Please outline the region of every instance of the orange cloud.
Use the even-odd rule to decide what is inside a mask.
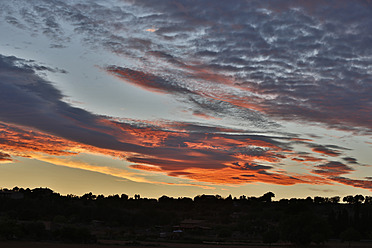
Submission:
[[[281,185],[292,185],[300,183],[313,184],[330,184],[327,180],[319,177],[302,175],[298,174],[290,175],[260,171],[243,171],[239,169],[230,168],[214,169],[213,170],[194,168],[193,168],[182,171],[186,173],[180,175],[180,176],[198,181],[207,182],[214,184],[229,184],[233,185],[236,184],[259,183],[257,182],[265,183]]]
[[[0,150],[0,163],[8,163],[13,161],[10,155],[2,152]]]
[[[153,172],[164,172],[161,168],[154,166],[143,165],[137,164],[134,164],[130,165],[131,168],[141,170]]]
[[[158,127],[151,126],[153,127],[139,126],[133,126],[129,124],[123,123],[119,123],[119,122],[103,119],[99,121],[108,126],[117,128],[105,133],[107,133],[115,137],[120,141],[139,145],[149,147],[157,147],[162,145],[168,138],[185,137],[190,136],[185,132],[179,132],[165,131],[160,128],[162,127]]]
[[[209,135],[211,136],[209,139],[207,134],[206,138],[202,140],[197,140],[200,142],[184,142],[189,148],[198,149],[208,149],[227,150],[231,150],[232,148],[245,147],[258,147],[271,148],[279,150],[281,150],[281,148],[271,143],[264,141],[260,140],[256,140],[248,138],[242,138],[238,139],[237,137],[231,138],[224,137],[220,136],[215,136]]]
[[[126,153],[117,151],[99,148],[72,141],[52,135],[47,134],[24,127],[6,124],[0,122],[0,150],[4,151],[13,156],[30,157],[31,154],[40,153],[57,156],[72,156],[82,152],[89,153],[96,153],[123,158]]]
[[[153,32],[157,31],[157,29],[155,28],[149,28],[144,31]]]
[[[287,175],[285,171],[269,172],[272,167],[256,165],[246,166],[237,166],[233,165],[218,169],[209,169],[193,167],[185,168],[181,170],[173,171],[169,168],[163,169],[159,167],[139,165],[132,165],[131,167],[136,169],[148,171],[164,172],[173,177],[179,177],[199,182],[205,182],[218,185],[221,184],[234,185],[256,183],[260,182],[265,183],[281,185],[292,185],[301,183],[308,184],[332,184],[325,178],[310,175],[296,174]]]
[[[145,178],[138,173],[130,172],[124,169],[120,168],[111,167],[105,166],[94,165],[79,161],[73,161],[67,158],[60,158],[56,157],[46,156],[33,155],[32,158],[57,165],[72,168],[85,170],[89,171],[96,172],[116,177],[130,180],[135,182],[155,184],[166,185],[194,187],[199,187],[205,189],[215,189],[209,186],[197,184],[189,183],[173,183],[165,182],[151,181]],[[162,171],[153,167],[151,171],[150,166],[140,166],[134,165],[130,167],[139,169],[153,172],[157,171],[158,173]]]
[[[74,147],[77,147],[76,143],[57,137],[49,135],[34,131],[25,127],[21,128],[15,126],[11,126],[4,123],[0,123],[0,149],[9,153],[13,155],[20,156],[27,156],[27,152],[40,152],[45,153],[51,155],[68,155],[75,154]]]
[[[57,165],[73,168],[96,172],[104,174],[121,178],[129,179],[129,180],[137,182],[145,182],[149,183],[151,182],[142,177],[139,177],[137,173],[130,172],[124,169],[120,168],[105,166],[94,165],[79,161],[74,161],[67,158],[54,157],[50,156],[45,156],[33,154],[32,158]]]
[[[295,158],[290,159],[297,162],[303,162],[304,160],[305,159]]]
[[[339,156],[341,153],[335,150],[320,146],[318,147],[316,147],[312,148],[312,151],[334,157]]]
[[[316,167],[312,172],[324,176],[322,177],[306,174],[295,174],[276,169],[276,164],[282,161],[287,156],[294,156],[292,151],[280,147],[278,143],[265,136],[261,136],[238,134],[231,134],[231,130],[227,133],[222,132],[217,128],[212,132],[190,132],[194,127],[184,123],[162,123],[158,125],[148,123],[138,126],[126,123],[120,123],[116,121],[100,119],[101,124],[110,127],[105,130],[108,134],[127,144],[135,144],[137,151],[123,151],[111,149],[104,149],[76,142],[23,127],[0,123],[0,157],[4,161],[10,161],[12,156],[21,156],[28,157],[62,166],[92,171],[140,182],[169,184],[164,182],[152,182],[146,179],[144,175],[117,168],[89,164],[69,159],[68,157],[83,153],[89,153],[100,154],[122,159],[135,163],[129,167],[141,171],[162,173],[172,177],[178,177],[194,181],[195,185],[202,183],[238,185],[257,182],[282,185],[305,184],[329,184],[336,181],[335,177],[351,171],[346,165],[331,163]],[[369,182],[348,181],[337,177],[340,182],[356,187],[362,186],[367,187]],[[312,156],[299,154],[293,160],[315,162],[321,160]],[[263,162],[262,166],[258,162]]]

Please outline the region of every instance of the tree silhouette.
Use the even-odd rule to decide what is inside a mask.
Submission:
[[[354,197],[351,195],[347,195],[349,196],[345,196],[343,199],[343,202],[346,202],[350,204],[354,203]]]
[[[338,204],[340,201],[340,197],[338,196],[334,196],[336,197],[332,197],[330,200],[330,202],[334,204]]]
[[[11,199],[6,192],[0,199],[0,239],[40,240],[47,239],[51,241],[81,243],[94,242],[95,238],[91,233],[95,233],[99,239],[115,239],[134,240],[157,239],[159,232],[165,232],[172,233],[175,227],[183,232],[182,238],[186,241],[201,242],[206,239],[213,241],[225,241],[229,242],[239,240],[243,241],[258,240],[270,245],[279,239],[300,245],[312,243],[322,244],[329,238],[335,239],[340,238],[349,242],[360,239],[369,239],[372,232],[372,197],[359,195],[351,196],[344,196],[343,201],[350,204],[340,204],[338,196],[329,198],[320,196],[306,199],[297,198],[273,200],[274,193],[268,192],[259,197],[242,196],[237,198],[230,195],[224,198],[219,195],[199,195],[192,198],[183,197],[175,198],[164,195],[156,199],[141,198],[138,193],[129,199],[127,194],[103,195],[96,196],[91,192],[78,196],[69,194],[64,196],[45,188],[28,189],[14,188],[13,192],[21,193],[25,198]],[[44,223],[50,223],[49,229],[45,229]],[[184,223],[195,223],[188,225]]]
[[[354,204],[361,204],[364,200],[364,196],[362,195],[355,195],[354,198]]]
[[[121,194],[121,195],[120,199],[124,200],[128,200],[129,198],[127,194]]]
[[[364,199],[365,199],[363,195],[359,195],[351,196],[353,195],[348,195],[343,198],[343,201],[348,203],[351,204],[359,204],[363,203]]]
[[[275,194],[272,192],[268,192],[266,193],[259,198],[261,201],[266,202],[271,202],[272,200],[271,198],[275,197]]]

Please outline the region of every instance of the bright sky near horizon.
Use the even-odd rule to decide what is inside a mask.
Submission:
[[[143,0],[34,0],[0,1],[0,187],[48,187],[63,194],[83,194],[87,192],[106,195],[120,193],[150,197],[168,196],[194,196],[200,194],[239,195],[260,195],[271,190],[279,198],[359,194],[371,195],[372,186],[372,0],[303,1],[271,0],[234,1],[212,0],[199,1]]]

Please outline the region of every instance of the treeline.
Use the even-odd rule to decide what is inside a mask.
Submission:
[[[174,239],[184,242],[200,242],[204,241],[219,242],[237,241],[246,242],[263,242],[267,243],[284,242],[291,242],[295,244],[323,243],[330,239],[343,241],[372,240],[372,197],[359,195],[340,197],[308,197],[304,199],[294,198],[274,201],[275,193],[269,192],[259,197],[248,197],[243,195],[237,198],[232,196],[224,197],[217,195],[199,195],[192,198],[182,197],[176,198],[165,196],[155,199],[142,198],[138,193],[132,197],[125,194],[104,196],[88,193],[81,196],[69,195],[60,195],[47,188],[24,189],[15,187],[11,190],[4,189],[0,191],[0,239],[37,240],[51,240],[55,241],[85,243],[94,242],[98,239],[143,240]]]

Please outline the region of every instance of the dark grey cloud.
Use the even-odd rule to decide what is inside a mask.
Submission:
[[[330,193],[335,192],[339,192],[336,190],[328,189],[324,189],[312,188],[308,188],[309,190],[314,191],[325,193],[329,193],[332,192]]]
[[[241,107],[238,107],[226,101],[210,98],[206,98],[199,90],[189,86],[187,83],[179,82],[176,78],[172,78],[166,75],[158,76],[152,73],[146,73],[140,70],[132,70],[132,69],[115,66],[109,66],[104,69],[127,82],[150,91],[158,92],[168,94],[172,94],[176,96],[178,100],[190,105],[191,103],[191,109],[194,114],[220,118],[226,117],[232,117],[243,120],[247,123],[248,121],[253,124],[256,128],[275,127],[280,126],[274,122],[269,120],[257,111],[253,111],[249,109]],[[185,66],[184,64],[165,54],[152,52],[151,53],[158,57],[164,58],[165,60]]]
[[[369,45],[372,41],[372,37],[369,31],[372,27],[372,6],[362,1],[339,1],[335,2],[321,1],[311,4],[303,2],[281,1],[276,2],[248,1],[237,1],[232,4],[225,1],[203,1],[198,3],[191,1],[181,1],[176,4],[170,1],[136,1],[135,3],[162,13],[153,18],[154,24],[160,27],[157,32],[160,36],[168,34],[164,30],[185,34],[192,45],[192,54],[204,61],[205,67],[230,74],[239,79],[239,86],[264,96],[272,96],[255,103],[263,108],[263,112],[282,119],[325,123],[331,127],[348,129],[348,126],[369,130],[372,116],[371,100],[372,90],[370,83],[372,77],[370,69],[372,51]],[[182,56],[191,57],[178,52],[173,52],[172,59],[179,61]],[[176,26],[182,26],[178,31]]]
[[[198,94],[201,92],[195,92],[188,95],[184,102],[191,104],[193,111],[206,114],[218,118],[224,118],[224,117],[237,119],[239,121],[244,121],[245,124],[250,124],[255,127],[263,129],[268,128],[273,129],[271,128],[279,127],[280,125],[258,112],[253,110],[237,106],[226,101],[222,101],[217,99],[207,98]]]
[[[260,171],[271,169],[274,167],[269,166],[261,165],[253,163],[246,163],[243,165],[242,165],[238,162],[232,164],[238,167],[236,168],[239,168],[243,170]]]
[[[340,162],[336,161],[332,161],[328,163],[316,166],[315,167],[313,171],[313,173],[314,173],[327,176],[335,177],[352,172],[354,169]]]
[[[198,91],[205,100],[195,97],[190,97],[190,105],[199,113],[212,114],[211,105],[215,104],[220,110],[216,115],[243,117],[247,120],[262,120],[264,115],[284,120],[315,123],[323,123],[332,128],[354,131],[370,131],[372,120],[372,92],[370,66],[372,62],[372,33],[372,6],[366,1],[301,1],[236,1],[232,3],[220,0],[206,1],[132,1],[110,2],[96,1],[87,3],[83,1],[54,1],[31,1],[15,6],[1,3],[5,10],[2,17],[17,27],[31,30],[35,33],[43,33],[55,41],[51,46],[62,47],[69,39],[63,23],[74,26],[74,32],[82,35],[84,41],[93,47],[102,46],[113,52],[138,59],[147,67],[156,68],[159,77],[167,80],[162,84],[166,89],[185,88],[194,92]],[[210,73],[234,78],[233,90],[221,87],[216,77],[210,78]],[[241,108],[260,110],[259,113],[247,115]],[[224,99],[216,99],[211,88],[216,92],[224,92]],[[208,76],[199,70],[209,71]],[[154,34],[145,30],[155,29]],[[143,73],[150,73],[142,67]],[[230,109],[238,110],[231,114]],[[137,68],[126,68],[131,71]]]
[[[125,80],[136,85],[151,91],[155,91],[159,92],[179,94],[188,94],[192,93],[187,89],[176,83],[170,82],[165,79],[155,75],[149,73],[145,73],[141,71],[132,70],[132,69],[114,66],[110,66],[105,69],[109,72],[112,73]]]
[[[27,60],[15,57],[16,56],[4,56],[0,54],[2,56],[2,60],[6,63],[17,66],[12,69],[20,68],[21,66],[22,70],[32,73],[35,71],[39,72],[43,72],[62,73],[67,73],[67,71],[63,69],[56,68],[52,68],[48,66],[38,63],[34,60]]]
[[[367,180],[350,179],[350,178],[343,177],[337,176],[339,177],[332,177],[332,180],[336,182],[351,186],[355,187],[362,188],[370,190],[372,189],[372,181],[367,179]]]
[[[343,160],[350,164],[359,164],[357,161],[357,159],[352,157],[346,157],[342,158]]]

